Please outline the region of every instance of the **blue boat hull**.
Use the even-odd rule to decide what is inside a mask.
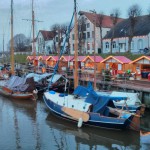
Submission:
[[[90,118],[89,119],[87,122],[83,122],[83,125],[86,125],[96,127],[107,128],[112,129],[116,129],[120,130],[128,128],[130,124],[133,117],[132,116],[127,119],[119,118],[110,117],[102,116],[98,113],[91,113],[93,112],[89,113]],[[60,117],[67,120],[75,122],[77,122],[79,121],[72,118],[72,117],[68,115],[64,112],[62,110],[62,106],[59,105],[48,99],[47,100],[45,96],[43,96],[44,101],[47,106],[50,110],[51,112]]]

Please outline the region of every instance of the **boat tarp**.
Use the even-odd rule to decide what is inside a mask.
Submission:
[[[73,93],[75,95],[81,96],[82,97],[86,97],[89,92],[89,90],[85,87],[81,86],[77,86]]]
[[[33,77],[35,82],[39,82],[44,79],[52,75],[52,73],[48,73],[40,74],[33,73],[29,73],[26,77],[26,78],[30,78]]]
[[[53,83],[54,83],[58,81],[62,76],[61,74],[56,74],[54,75],[46,81]]]
[[[14,87],[21,86],[19,85],[24,85],[26,81],[26,79],[24,78],[22,78],[18,76],[11,76],[9,80],[6,82],[5,86],[6,86],[11,89]]]
[[[115,108],[114,104],[112,100],[110,100],[110,97],[106,95],[98,95],[90,85],[87,86],[89,87],[78,86],[73,93],[74,94],[79,96],[86,97],[85,102],[92,104],[93,108],[92,107],[92,112],[96,113],[100,113],[103,114],[106,108],[107,105],[108,107],[108,105]]]
[[[90,82],[88,82],[88,86],[87,87],[81,86],[80,85],[76,87],[76,88],[73,93],[75,95],[81,96],[82,97],[86,97],[88,94],[89,93],[94,91],[92,86]]]
[[[91,103],[93,107],[93,111],[94,113],[98,113],[103,114],[107,107],[105,107],[109,105],[108,104],[110,105],[108,106],[115,107],[113,103],[114,102],[110,100],[108,96],[103,96],[97,95],[95,91],[94,92],[90,92],[85,101],[85,102],[90,103]]]
[[[35,88],[35,85],[33,80],[32,79],[32,78],[27,79],[24,77],[15,76],[11,76],[11,78],[5,83],[7,84],[3,85],[14,91],[28,92],[32,92]],[[30,80],[29,82],[27,81]]]

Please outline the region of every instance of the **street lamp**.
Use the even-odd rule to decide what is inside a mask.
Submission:
[[[90,13],[91,11],[94,15],[94,45],[93,43],[94,49],[94,88],[96,91],[96,53],[95,55],[96,51],[95,53],[96,49],[95,51],[96,47],[95,43],[96,39],[95,34],[96,36],[95,32],[96,34],[96,11],[94,10],[90,10]]]

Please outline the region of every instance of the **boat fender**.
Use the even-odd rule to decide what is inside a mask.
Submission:
[[[38,92],[38,90],[36,89],[32,91],[34,92],[32,93],[37,94]]]
[[[81,118],[79,118],[78,123],[78,125],[77,125],[79,128],[82,127],[83,121],[83,119]]]

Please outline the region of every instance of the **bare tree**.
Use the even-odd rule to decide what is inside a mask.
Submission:
[[[111,54],[112,52],[113,42],[115,30],[114,29],[115,26],[118,22],[120,14],[120,10],[118,9],[114,9],[110,15],[112,22],[113,25],[112,30],[111,44],[110,51]]]
[[[141,10],[139,6],[140,5],[134,4],[136,5],[132,5],[128,10],[128,15],[130,23],[129,34],[128,49],[130,53],[131,51],[131,44],[134,34],[134,29],[137,22],[138,16],[142,15],[141,14]]]
[[[104,17],[104,13],[102,12],[98,14],[97,17],[97,25],[100,29],[100,36],[101,50],[101,54],[103,52],[103,48],[102,39],[103,41],[102,36],[102,28]]]
[[[17,52],[26,51],[30,50],[31,46],[30,48],[31,39],[27,38],[24,34],[17,34],[13,37],[14,43],[14,51]],[[10,40],[8,43],[8,49],[10,49]]]
[[[54,49],[55,47],[58,54],[59,55],[60,55],[61,45],[61,44],[63,41],[63,35],[66,34],[67,28],[67,26],[63,24],[64,25],[57,24],[55,24],[51,27],[53,28],[51,28],[55,35],[54,38]],[[58,43],[56,46],[56,41]]]
[[[84,17],[81,16],[79,19],[79,21],[78,25],[79,27],[78,28],[79,32],[78,30],[79,34],[78,33],[79,36],[79,52],[80,54],[84,52],[85,39],[85,35],[84,32],[86,28],[86,25]]]

